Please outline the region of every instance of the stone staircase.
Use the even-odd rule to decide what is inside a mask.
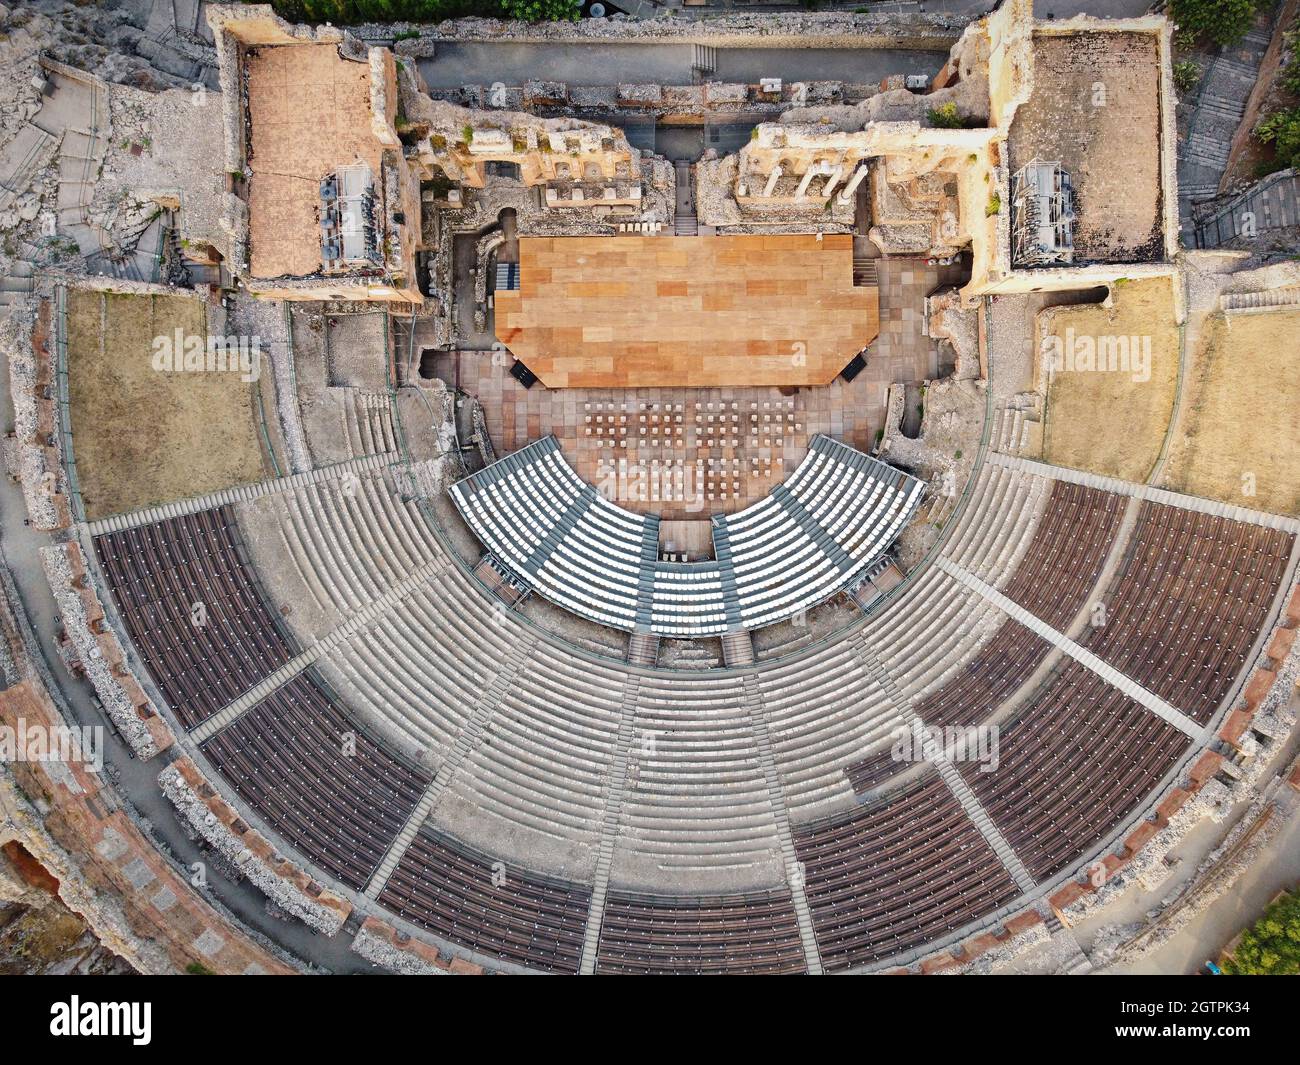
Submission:
[[[624,688],[615,753],[609,772],[596,859],[594,880],[579,969],[580,974],[594,974],[604,908],[607,895],[614,851],[618,839],[623,807],[628,788],[628,773],[639,689],[639,678],[631,673]]]
[[[1193,107],[1186,139],[1179,145],[1177,173],[1182,240],[1185,246],[1207,247],[1198,242],[1193,212],[1194,204],[1213,198],[1216,194],[1229,161],[1232,143],[1244,116],[1245,102],[1256,82],[1260,66],[1272,35],[1276,13],[1283,5],[1272,0],[1257,8],[1252,28],[1230,54],[1220,53],[1212,59],[1191,102]]]
[[[694,197],[692,187],[692,177],[690,164],[679,159],[675,164],[677,190],[674,223],[674,236],[696,236],[699,232],[698,221],[695,211]]]
[[[1194,240],[1196,247],[1207,249],[1225,245],[1240,237],[1261,233],[1268,230],[1300,226],[1300,175],[1292,168],[1268,176],[1235,196],[1217,203],[1200,205],[1195,211]]]
[[[855,251],[853,258],[853,284],[857,287],[873,287],[878,286],[878,275],[877,262],[875,258],[859,254]]]
[[[754,664],[755,660],[752,636],[748,630],[738,630],[724,633],[721,639],[724,661],[728,668],[749,666]]]
[[[1220,298],[1220,308],[1226,312],[1268,311],[1281,307],[1293,307],[1300,306],[1300,286],[1255,292],[1241,293],[1223,293]]]
[[[13,261],[9,271],[0,278],[0,316],[7,314],[11,309],[26,301],[33,291],[35,268],[28,257],[29,254],[34,256],[35,250],[31,245],[24,243],[19,252],[21,257]]]
[[[657,664],[660,639],[656,634],[642,632],[634,632],[629,636],[628,657],[628,664],[652,667]]]
[[[820,975],[823,971],[804,885],[803,867],[796,853],[781,779],[773,753],[764,704],[763,690],[756,675],[751,672],[744,675],[745,699],[750,718],[751,728],[766,782],[776,824],[782,865],[790,892],[809,974]]]

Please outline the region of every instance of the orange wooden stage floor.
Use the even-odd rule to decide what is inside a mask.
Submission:
[[[524,237],[520,239],[520,290],[496,293],[496,336],[549,388],[785,386],[828,384],[879,332],[878,289],[853,286],[851,235],[733,236]]]

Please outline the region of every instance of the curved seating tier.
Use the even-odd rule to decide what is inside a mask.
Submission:
[[[1051,493],[1051,483],[1001,466],[985,464],[976,476],[970,499],[943,548],[943,555],[986,582],[999,587],[1015,573],[1041,522],[1041,517]]]
[[[95,537],[95,548],[130,636],[161,692],[184,726],[193,728],[285,663],[295,653],[263,602],[240,561],[235,538],[236,523],[228,506]]]
[[[919,507],[925,484],[824,436],[818,436],[789,482],[741,513],[713,518],[714,562],[669,564],[658,560],[658,518],[633,514],[614,505],[581,481],[566,463],[553,436],[536,442],[453,485],[452,497],[465,520],[493,556],[524,584],[584,618],[624,630],[678,637],[708,637],[731,630],[759,628],[794,616],[845,588],[886,551]]]
[[[1191,743],[1188,737],[1076,662],[1070,660],[1015,720],[1001,728],[997,769],[986,773],[971,762],[958,766],[977,797],[1031,873],[1039,880],[1059,871],[1086,852],[1134,812],[1137,802],[1169,771]]]
[[[1100,574],[1124,513],[1124,499],[1114,494],[1063,482],[1055,482],[1013,573],[1001,588],[1006,595],[1057,628],[1064,628],[1083,607]],[[1010,618],[942,686],[914,702],[915,711],[925,725],[936,728],[973,726],[989,717],[1028,680],[1051,651],[1050,644]],[[855,792],[862,794],[876,788],[909,766],[898,763],[887,746],[845,770]],[[1003,470],[997,481],[1004,490],[1014,485]],[[984,568],[981,558],[968,561],[977,573]]]
[[[1207,722],[1246,662],[1247,654],[1265,622],[1286,568],[1295,538],[1288,533],[1155,503],[1144,503],[1140,512],[1125,567],[1106,595],[1106,623],[1092,632],[1087,648],[1199,722]]]
[[[775,867],[778,844],[776,824],[741,679],[706,675],[655,675],[640,678],[632,755],[633,764],[615,853],[614,872],[635,883],[642,879],[644,870],[695,871],[697,883],[706,870]]]
[[[483,855],[425,827],[415,837],[378,898],[380,903],[394,913],[464,947],[531,967],[558,972],[575,973],[578,969],[591,892],[584,886],[535,875],[514,866],[510,861]]]
[[[926,766],[859,806],[847,775],[902,723],[898,708],[879,686],[880,667],[929,724],[973,724],[999,709],[1047,655],[1043,642],[937,566],[924,571],[862,626],[748,671],[671,672],[585,656],[517,621],[453,561],[418,505],[402,497],[391,470],[362,475],[352,491],[330,482],[288,487],[236,506],[249,554],[281,601],[318,604],[287,616],[307,645],[420,570],[429,575],[314,666],[204,742],[203,751],[262,820],[307,859],[355,890],[367,884],[430,785],[431,768],[457,757],[431,818],[399,857],[379,904],[457,945],[531,968],[573,972],[580,956],[592,871],[613,804],[619,813],[598,963],[601,971],[797,971],[804,965],[783,894],[757,889],[783,879],[780,825],[789,817],[823,962],[833,970],[919,949],[1007,906],[1017,891],[1003,865],[934,771]],[[1085,669],[1067,662],[1002,729],[1001,771],[986,775],[961,767],[972,789],[1036,878],[1056,875],[1127,819],[1182,756],[1191,741]],[[1016,471],[984,469],[943,554],[1041,611],[1068,621],[1085,602],[1114,530],[1071,527],[1112,524],[1117,508]],[[169,564],[150,544],[167,530],[152,528],[115,543],[114,565],[147,588]],[[1236,563],[1263,583],[1285,566],[1284,546],[1226,527],[1233,550],[1272,561]],[[1135,588],[1114,599],[1176,594],[1137,578],[1154,567],[1130,562],[1120,575]],[[833,486],[820,501],[799,482],[799,516],[834,514]],[[615,795],[613,774],[627,713],[632,723],[623,791]],[[213,702],[236,698],[270,670],[252,665]],[[191,670],[203,646],[177,643],[173,667]],[[1267,608],[1227,616],[1241,630],[1262,625]],[[250,624],[227,637],[243,655],[258,628]],[[494,884],[492,851],[503,842],[504,879]],[[167,533],[181,552],[208,550],[197,541]],[[360,758],[340,754],[344,734],[354,735]],[[1213,617],[1219,602],[1206,593],[1196,603]],[[202,519],[230,523],[228,510]],[[638,612],[649,602],[638,580]],[[1192,686],[1215,679],[1200,670]]]
[[[796,917],[788,890],[747,895],[668,897],[610,891],[603,914],[596,967],[597,974],[795,974],[807,971]]]
[[[910,521],[922,499],[925,483],[820,434],[811,441],[808,454],[788,482],[777,486],[766,498],[738,513],[713,519],[715,550],[724,539],[743,628],[762,627],[798,614],[847,586],[886,551]]]
[[[1003,593],[1053,627],[1064,631],[1085,603],[1087,595],[1096,584],[1120,526],[1126,503],[1124,497],[1094,488],[1059,481],[1053,483],[1049,500],[1028,551],[1002,589]]]
[[[805,886],[821,958],[828,971],[873,962],[904,952],[993,912],[1019,894],[1014,881],[936,773],[930,770],[922,781],[879,802],[802,829],[795,834],[795,849],[805,871]]]
[[[952,680],[916,704],[915,709],[922,722],[930,728],[964,728],[975,725],[997,712],[999,707],[1026,682],[1051,651],[1051,645],[1015,621],[1008,620]],[[855,792],[864,793],[877,787],[893,775],[905,771],[909,766],[896,760],[887,748],[847,768],[846,773]]]
[[[314,863],[356,891],[364,887],[432,779],[430,775],[374,741],[367,732],[317,686],[307,673],[296,677],[202,745],[202,751],[243,800],[277,832]]]

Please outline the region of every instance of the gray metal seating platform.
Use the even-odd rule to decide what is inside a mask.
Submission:
[[[633,514],[605,499],[569,467],[554,436],[539,440],[453,485],[450,492],[462,516],[498,562],[539,594],[585,618],[623,630],[679,638],[697,638],[769,625],[796,615],[845,588],[885,552],[915,513],[924,493],[925,483],[820,434],[793,476],[763,500],[737,514],[712,518],[714,561],[672,564],[659,560],[658,516]]]

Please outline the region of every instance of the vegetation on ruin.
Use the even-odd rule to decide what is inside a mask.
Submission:
[[[1193,60],[1182,60],[1173,64],[1172,72],[1176,90],[1181,94],[1189,93],[1198,84],[1201,78],[1201,69]]]
[[[927,110],[927,117],[932,126],[939,128],[959,129],[964,127],[965,123],[959,115],[955,103],[949,102],[938,107]]]
[[[1207,40],[1219,45],[1231,45],[1239,42],[1250,29],[1256,8],[1256,0],[1173,0],[1171,8],[1172,17],[1182,33],[1195,40]]]
[[[1281,104],[1275,104],[1256,124],[1252,134],[1258,141],[1272,148],[1271,156],[1256,164],[1256,174],[1261,177],[1276,171],[1300,166],[1300,18],[1284,34],[1285,58],[1276,76],[1276,87],[1284,94]],[[1289,96],[1290,106],[1286,105]]]
[[[501,0],[502,13],[507,17],[531,22],[550,21],[576,21],[580,14],[581,6],[578,0]]]
[[[1267,166],[1270,171],[1293,167],[1300,167],[1300,105],[1272,112],[1263,118],[1256,129],[1256,134],[1262,142],[1271,146],[1275,154],[1273,161]]]
[[[1231,958],[1223,966],[1225,972],[1234,975],[1300,975],[1300,893],[1293,893],[1284,897],[1268,907],[1263,916],[1250,928],[1245,931]]]
[[[580,16],[579,0],[270,0],[277,14],[291,21],[313,23],[329,22],[338,25],[353,25],[362,23],[404,21],[428,23],[470,16],[513,18],[529,21],[574,21]]]
[[[1287,61],[1278,75],[1278,85],[1286,92],[1294,96],[1300,97],[1300,17],[1284,35],[1284,46],[1288,55]]]

